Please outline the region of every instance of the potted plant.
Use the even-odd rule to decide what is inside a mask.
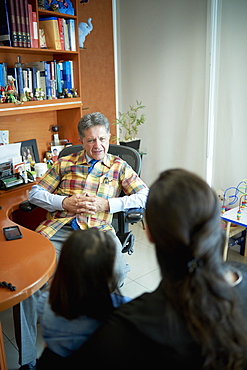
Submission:
[[[140,146],[140,141],[137,137],[139,126],[145,123],[146,117],[144,113],[140,114],[140,110],[141,110],[146,107],[144,105],[143,107],[142,102],[140,102],[136,101],[136,106],[129,106],[130,109],[127,112],[123,113],[119,112],[119,118],[117,119],[116,120],[115,124],[120,126],[119,127],[120,133],[122,134],[121,137],[120,145],[124,145],[129,146],[138,150]]]

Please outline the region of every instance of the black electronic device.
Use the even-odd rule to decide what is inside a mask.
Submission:
[[[0,163],[0,189],[5,190],[16,186],[24,183],[24,179],[18,174],[14,174],[13,167],[13,165],[11,161],[7,161],[7,162]]]
[[[14,240],[22,238],[22,234],[18,226],[11,226],[9,227],[5,227],[3,228],[3,232],[7,241]]]
[[[7,177],[12,177],[13,175],[13,167],[12,162],[9,161],[7,162],[0,163],[0,179],[9,178]]]
[[[18,185],[20,185],[24,183],[24,179],[21,177],[14,176],[12,177],[4,178],[0,179],[0,189],[3,190],[7,190]]]

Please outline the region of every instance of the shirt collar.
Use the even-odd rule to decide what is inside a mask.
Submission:
[[[82,152],[82,164],[89,164],[90,160],[92,160],[92,158],[88,156],[86,152],[85,151],[84,149]],[[111,157],[109,153],[107,153],[103,159],[101,161],[103,164],[109,168],[111,167],[110,158]]]

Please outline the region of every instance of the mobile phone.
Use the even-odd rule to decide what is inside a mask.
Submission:
[[[14,240],[22,238],[22,234],[18,226],[9,226],[11,227],[7,227],[3,228],[3,232],[7,241]]]

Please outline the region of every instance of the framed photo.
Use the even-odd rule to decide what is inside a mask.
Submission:
[[[4,145],[9,144],[9,130],[0,130],[0,145]]]
[[[36,139],[31,139],[33,140],[22,141],[21,144],[21,150],[20,148],[21,153],[20,154],[24,163],[29,163],[33,164],[35,161],[35,163],[39,163],[40,162],[37,145]]]
[[[58,156],[61,151],[64,147],[64,145],[57,145],[55,146],[51,146],[52,158],[53,163],[57,161],[56,160],[58,159]]]

